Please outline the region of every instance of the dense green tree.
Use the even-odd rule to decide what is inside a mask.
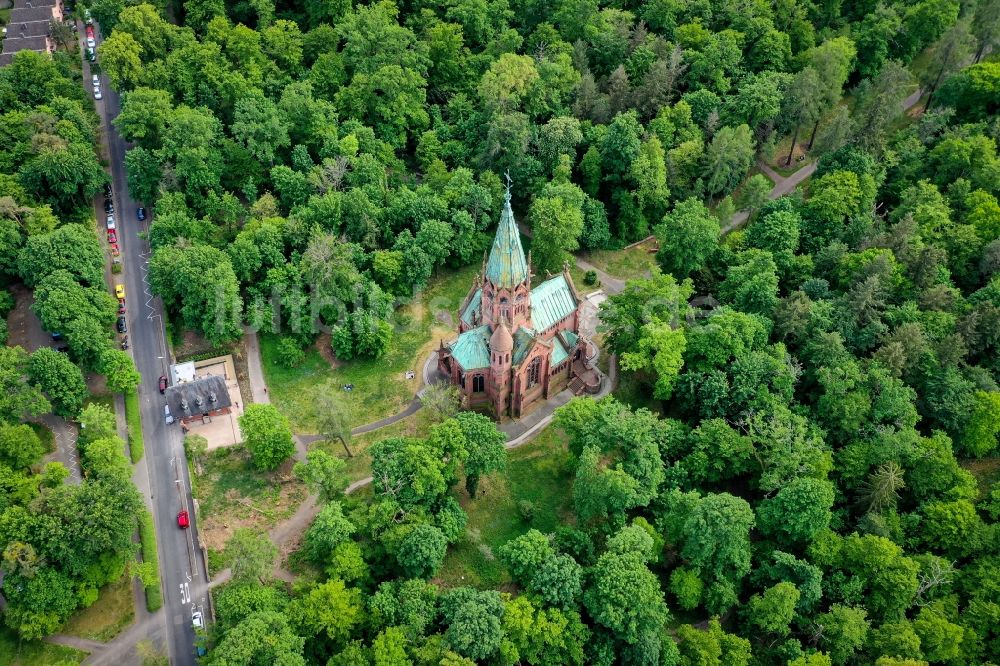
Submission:
[[[244,442],[251,455],[254,466],[263,470],[271,470],[276,468],[295,452],[295,447],[288,419],[273,406],[268,404],[252,404],[246,406],[243,413],[238,420],[244,438]]]
[[[267,535],[249,528],[238,528],[226,544],[226,554],[229,561],[234,581],[250,581],[263,582],[271,577],[272,568],[278,555],[278,550]]]
[[[40,348],[31,354],[27,369],[29,380],[41,390],[51,402],[55,413],[68,418],[78,415],[89,393],[82,371],[64,355],[51,348]]]
[[[661,224],[654,228],[659,244],[657,258],[663,270],[679,279],[685,278],[708,261],[718,246],[718,242],[720,230],[718,221],[702,203],[696,199],[692,198],[677,203],[672,211],[665,215]]]

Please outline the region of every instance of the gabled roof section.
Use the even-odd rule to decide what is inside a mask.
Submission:
[[[563,361],[568,357],[568,352],[564,346],[559,336],[555,336],[553,339],[553,343],[552,350],[550,354],[550,367],[554,367]]]
[[[534,343],[535,337],[535,331],[524,326],[520,326],[514,334],[514,349],[512,355],[512,364],[517,365],[522,362]]]
[[[496,234],[489,255],[484,276],[498,287],[510,288],[525,281],[528,275],[528,268],[518,229],[513,215],[510,203],[510,193],[509,188],[505,194],[505,203]]]
[[[165,391],[166,401],[171,408],[172,413],[183,418],[189,418],[232,406],[231,399],[223,375],[208,375],[191,381],[168,387]]]
[[[489,339],[491,334],[490,326],[483,325],[460,334],[456,340],[448,345],[451,351],[452,355],[464,371],[490,367]]]
[[[471,325],[474,321],[474,315],[479,312],[481,303],[482,289],[478,288],[473,294],[468,303],[461,313],[461,320],[467,324]]]
[[[544,331],[568,316],[575,310],[577,303],[564,275],[557,275],[540,284],[531,291],[532,322],[538,331]]]

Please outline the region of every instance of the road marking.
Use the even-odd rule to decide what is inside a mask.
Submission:
[[[190,588],[188,583],[180,583],[179,585],[181,597],[182,604],[187,604],[191,602]]]

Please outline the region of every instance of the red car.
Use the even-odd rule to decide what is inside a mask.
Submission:
[[[113,244],[117,243],[117,238],[115,230],[107,230],[107,238],[109,243]]]
[[[182,509],[177,516],[177,521],[179,528],[184,529],[189,528],[189,515],[187,510]]]
[[[120,256],[120,251],[119,247],[117,243],[111,243],[110,247],[111,251],[113,257],[117,257]]]
[[[160,376],[158,384],[160,394],[164,394],[167,387],[168,381],[166,376]]]
[[[86,28],[86,36],[93,39],[95,37],[95,33],[93,25],[87,25]]]
[[[120,301],[118,309],[118,314],[120,315],[124,315],[126,311],[126,307],[124,303]]]

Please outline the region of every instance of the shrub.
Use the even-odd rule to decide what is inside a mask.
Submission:
[[[296,339],[286,336],[280,339],[277,350],[278,358],[281,365],[288,368],[293,368],[299,366],[305,358],[305,353]]]
[[[150,612],[154,612],[162,606],[162,595],[159,583],[160,578],[157,551],[157,545],[152,515],[145,510],[140,514],[138,522],[142,556],[143,562],[151,564],[155,574],[156,583],[145,586],[145,591],[147,603],[147,608]]]
[[[142,458],[144,454],[144,444],[141,426],[141,421],[139,401],[137,389],[133,390],[125,394],[125,406],[128,435],[128,441],[130,453],[130,457],[133,464],[138,463]]]
[[[517,506],[518,514],[525,523],[531,523],[535,514],[535,508],[532,502],[523,499],[518,501]]]
[[[588,270],[584,275],[584,281],[583,279],[585,285],[592,286],[597,284],[597,275],[596,271],[592,270]]]

